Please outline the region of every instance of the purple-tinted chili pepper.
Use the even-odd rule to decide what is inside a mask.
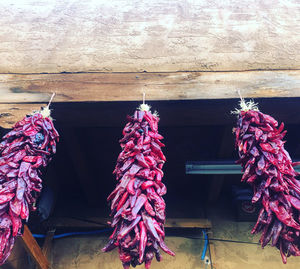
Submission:
[[[128,151],[129,151],[134,148],[135,144],[133,140],[128,141],[125,145],[125,149],[123,150],[127,152]]]
[[[10,210],[17,216],[19,216],[21,212],[21,205],[22,207],[21,201],[15,198],[14,199],[10,201]]]
[[[300,210],[300,200],[295,197],[294,197],[290,195],[287,195],[285,196],[286,198],[293,206],[294,207],[299,210]]]
[[[276,154],[277,152],[277,150],[272,147],[269,143],[261,143],[259,144],[263,151],[264,151]]]
[[[0,194],[9,193],[10,193],[14,190],[16,189],[17,185],[17,181],[13,179],[11,180],[6,182],[1,186],[2,188],[0,190]]]
[[[149,166],[145,159],[143,154],[140,153],[136,155],[135,158],[137,160],[138,164],[145,168],[149,168]]]
[[[107,252],[112,250],[117,247],[115,243],[115,239],[111,239],[106,245],[106,246],[102,248],[102,252]]]
[[[151,142],[151,138],[148,134],[147,137],[146,135],[143,141],[143,144],[146,145],[150,144]]]
[[[136,178],[132,178],[129,182],[127,186],[127,191],[130,195],[134,195],[135,193],[134,187],[135,179]]]
[[[151,142],[151,147],[152,151],[158,155],[163,161],[166,161],[166,159],[164,155],[161,150],[160,146],[156,143],[155,142]]]
[[[129,233],[135,226],[136,225],[138,224],[141,219],[141,217],[142,216],[138,215],[133,222],[131,222],[129,226],[127,226],[123,227],[122,231],[121,229],[118,235],[118,240],[122,239],[125,235]]]
[[[143,220],[145,225],[147,229],[154,238],[158,241],[160,240],[160,239],[154,226],[153,222],[152,217],[145,215],[147,214],[142,214]]]
[[[120,169],[121,172],[123,172],[127,170],[134,161],[134,159],[128,159],[123,165]]]
[[[118,217],[126,210],[129,205],[129,200],[127,200],[120,208],[114,216],[114,219]]]
[[[124,194],[124,190],[123,189],[119,189],[115,196],[114,197],[111,203],[111,210],[115,209],[117,205],[117,203],[120,198],[120,196]]]
[[[129,194],[126,190],[125,192],[122,196],[119,202],[118,201],[117,211],[119,211],[119,210],[124,204],[128,197]]]
[[[300,226],[285,209],[283,206],[279,206],[278,203],[278,201],[271,201],[270,203],[270,207],[271,209],[276,215],[279,220],[285,224],[290,227],[292,227],[298,230],[300,230]]]
[[[154,227],[159,235],[163,238],[165,237],[165,234],[163,230],[160,226],[159,223],[154,219],[156,218],[151,219],[153,220]]]
[[[148,188],[153,186],[154,185],[154,181],[151,180],[149,181],[144,182],[141,186],[141,189],[144,190]]]
[[[146,254],[145,261],[145,268],[148,269],[150,268],[152,260],[154,257],[154,253],[152,251],[148,251]]]
[[[20,215],[22,219],[28,221],[29,215],[29,210],[27,202],[24,200],[22,200],[21,207]]]
[[[131,197],[130,203],[130,207],[133,208],[136,202],[137,197],[141,194],[141,190],[139,189],[138,189],[135,194]]]
[[[131,168],[129,170],[129,175],[132,176],[136,175],[141,168],[142,170],[142,166],[141,165],[133,164],[132,164]]]
[[[135,175],[141,178],[148,178],[151,170],[149,169],[143,169],[139,171],[139,172]]]
[[[134,215],[134,218],[143,206],[147,200],[147,199],[146,195],[142,194],[137,198],[137,199],[135,204],[131,212],[133,217]]]
[[[147,163],[151,168],[156,166],[157,163],[156,163],[155,159],[151,156],[145,156],[145,159]]]
[[[146,267],[149,267],[155,254],[158,260],[162,260],[159,251],[159,242],[164,236],[163,223],[165,223],[165,201],[160,197],[166,193],[166,186],[160,182],[163,176],[162,168],[166,159],[160,148],[165,145],[158,140],[163,138],[158,132],[158,118],[149,112],[141,113],[137,110],[133,117],[128,117],[128,122],[123,130],[124,137],[120,140],[122,151],[118,157],[116,166],[114,172],[119,183],[114,191],[109,195],[108,200],[111,200],[111,215],[114,216],[110,226],[116,227],[114,231],[115,241],[111,242],[110,247],[118,247],[119,254],[124,268],[129,268],[130,263],[133,267],[144,262]],[[143,221],[140,220],[143,215]],[[137,226],[137,222],[141,223]]]
[[[168,254],[172,256],[175,256],[175,253],[174,252],[170,250],[164,242],[162,238],[161,238],[159,242],[159,244],[162,250]]]
[[[143,221],[140,221],[139,224],[140,231],[140,235],[139,252],[139,262],[142,263],[144,255],[146,245],[147,241],[147,235],[146,228]]]
[[[23,179],[22,178],[18,178],[18,181],[16,193],[16,197],[18,200],[22,200],[23,198],[24,193],[25,191],[26,185]]]
[[[151,216],[155,216],[155,213],[152,206],[151,205],[147,199],[144,205],[144,207],[147,213]]]
[[[15,195],[14,193],[9,193],[5,194],[1,194],[0,197],[0,204],[6,203],[13,199]]]

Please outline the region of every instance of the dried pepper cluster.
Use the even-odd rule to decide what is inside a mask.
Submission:
[[[295,178],[297,174],[294,169],[292,161],[288,153],[284,148],[284,142],[282,140],[286,133],[283,122],[278,127],[278,122],[271,116],[259,112],[253,101],[246,104],[242,99],[238,119],[237,126],[234,130],[235,134],[235,144],[238,149],[240,159],[237,162],[241,164],[244,172],[242,179],[252,186],[254,193],[252,200],[253,203],[260,201],[262,205],[257,222],[252,230],[252,234],[261,232],[260,242],[263,248],[271,241],[271,245],[277,247],[280,251],[283,263],[286,263],[289,256],[300,256],[300,189],[300,182]]]
[[[111,204],[111,215],[113,218],[111,225],[114,230],[107,245],[102,250],[106,252],[118,247],[119,252],[119,256],[124,268],[134,267],[145,262],[145,267],[149,269],[154,255],[159,262],[162,258],[160,252],[159,247],[167,253],[173,256],[176,255],[164,244],[165,203],[162,197],[166,192],[166,188],[162,181],[163,173],[162,168],[166,160],[161,148],[165,145],[159,141],[164,138],[158,132],[158,124],[159,118],[148,111],[147,105],[141,105],[141,108],[135,112],[133,117],[128,117],[128,122],[123,130],[123,138],[119,141],[121,146],[122,150],[118,157],[114,173],[118,182],[117,186],[107,199]]]
[[[32,115],[27,117],[15,124],[13,130],[6,134],[0,144],[0,245],[0,265],[3,264],[8,257],[14,244],[15,237],[22,234],[22,223],[28,220],[30,210],[35,210],[35,204],[40,192],[42,188],[42,181],[40,177],[43,167],[46,167],[52,156],[56,151],[56,143],[59,139],[59,135],[53,125],[50,115],[50,111],[47,106],[41,112],[37,112]]]

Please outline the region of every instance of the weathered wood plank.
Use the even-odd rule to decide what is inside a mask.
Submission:
[[[227,125],[234,126],[236,123],[236,116],[230,113],[234,108],[238,106],[238,99],[224,99],[220,100],[197,100],[175,101],[155,101],[147,102],[152,106],[153,110],[158,110],[161,119],[160,124],[161,127],[172,126],[182,126],[219,125]],[[64,127],[111,127],[122,128],[126,123],[126,115],[130,115],[141,102],[114,102],[76,103],[72,103],[57,103],[53,104],[52,116],[54,117],[56,126],[60,130]],[[273,115],[278,121],[282,121],[288,124],[300,124],[300,119],[299,106],[300,98],[265,98],[261,99],[255,99],[259,104],[260,111]],[[7,117],[4,116],[0,117],[0,126],[4,128],[11,128],[16,121],[20,120],[34,109],[38,109],[41,104],[0,104],[0,110],[4,113],[18,107],[20,110],[13,110],[14,113]],[[117,132],[120,133],[121,129]]]
[[[33,110],[39,110],[41,106],[41,104],[0,104],[0,126],[3,128],[12,128],[12,127],[16,122],[20,120],[26,115],[32,113]]]
[[[237,72],[187,72],[165,73],[92,73],[64,74],[20,75],[0,75],[0,103],[14,103],[45,102],[49,101],[52,92],[56,92],[54,102],[80,102],[103,101],[126,101],[141,100],[143,92],[146,92],[146,100],[180,100],[203,99],[217,99],[238,98],[237,90],[240,90],[243,96],[256,98],[261,97],[300,97],[300,70],[295,71],[259,71]]]
[[[50,267],[49,262],[43,253],[41,249],[32,235],[27,225],[24,225],[24,232],[21,238],[22,240],[22,242],[27,251],[36,263],[39,269],[49,269]]]
[[[236,105],[237,101],[232,102],[232,98],[238,98],[237,90],[239,90],[245,98],[286,97],[300,97],[300,70],[298,71],[259,71],[237,72],[187,72],[165,73],[96,73],[62,74],[24,75],[0,75],[0,127],[9,128],[17,121],[34,110],[38,109],[48,101],[53,91],[57,93],[52,108],[54,108],[53,115],[57,122],[73,126],[119,126],[124,123],[125,115],[130,112],[130,108],[134,109],[142,98],[142,93],[146,91],[146,100],[163,115],[172,111],[172,117],[162,117],[162,125],[173,125],[184,124],[188,125],[211,124],[223,124],[230,123],[230,112]],[[293,107],[289,105],[280,106],[280,120],[284,120],[290,123],[299,123],[299,113],[295,111],[299,104],[294,102]],[[273,114],[279,113],[273,108],[280,103],[273,101],[264,102]],[[187,103],[187,100],[206,100],[214,103],[201,103],[201,107],[196,103]],[[110,101],[132,101],[130,103]],[[160,100],[169,101],[164,103]],[[221,99],[217,102],[213,100]]]
[[[161,0],[148,1],[144,0],[125,1],[121,0],[107,1],[54,0],[40,1],[25,0],[21,1],[1,1],[0,6],[0,24],[1,28],[0,43],[0,73],[21,73],[97,71],[106,72],[138,72],[146,70],[147,72],[178,71],[199,71],[210,70],[219,71],[261,69],[292,69],[299,68],[300,56],[300,20],[299,16],[300,2],[296,0],[284,1],[270,0],[267,4],[263,1],[225,1]]]

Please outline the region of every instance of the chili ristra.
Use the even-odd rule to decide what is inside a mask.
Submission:
[[[297,174],[293,168],[294,164],[284,146],[284,141],[282,140],[286,133],[283,122],[279,125],[274,118],[268,115],[261,113],[253,102],[246,102],[242,100],[240,109],[236,111],[238,115],[237,127],[233,129],[235,136],[235,145],[238,150],[239,157],[240,159],[236,162],[241,164],[243,173],[242,180],[248,183],[252,186],[254,192],[252,202],[261,204],[261,208],[259,214],[258,219],[251,233],[261,233],[260,242],[263,248],[271,241],[271,245],[277,247],[280,251],[283,263],[287,263],[287,257],[291,256],[300,256],[300,242],[299,238],[300,234],[300,216],[299,212],[300,206],[300,182],[296,178]]]
[[[164,229],[165,217],[165,202],[162,197],[166,192],[166,186],[161,182],[163,174],[162,168],[166,160],[161,148],[165,146],[160,140],[164,138],[158,133],[158,125],[159,117],[149,111],[149,107],[142,104],[140,109],[134,112],[134,116],[127,116],[128,122],[122,132],[123,136],[120,142],[122,150],[118,157],[114,173],[118,182],[114,191],[108,196],[107,200],[110,201],[112,221],[110,223],[114,230],[107,244],[101,251],[107,252],[117,247],[119,252],[119,256],[124,268],[134,267],[145,262],[145,268],[150,268],[151,262],[155,255],[158,262],[162,260],[160,249],[173,256],[175,255],[164,243],[165,234]]]
[[[4,263],[8,257],[14,245],[15,237],[22,234],[22,229],[23,223],[28,221],[30,210],[36,210],[36,202],[42,189],[42,181],[41,177],[42,172],[42,168],[47,166],[56,150],[56,144],[59,139],[59,135],[53,125],[49,108],[45,107],[42,111],[33,113],[15,124],[14,128],[4,136],[0,145],[0,240],[0,266]]]

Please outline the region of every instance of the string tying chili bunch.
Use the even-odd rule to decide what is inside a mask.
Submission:
[[[236,162],[241,164],[243,172],[242,181],[249,183],[253,189],[253,193],[252,203],[258,203],[262,205],[259,214],[258,219],[251,233],[261,233],[260,242],[263,248],[271,241],[271,245],[277,247],[280,251],[283,263],[287,263],[287,257],[291,256],[300,256],[300,242],[299,238],[300,234],[300,182],[295,177],[298,175],[293,168],[294,164],[284,146],[285,141],[282,140],[286,133],[283,122],[279,126],[277,121],[272,117],[266,114],[261,113],[253,102],[246,102],[242,99],[240,109],[235,111],[238,116],[237,127],[233,129],[235,136],[235,145],[238,150],[239,157],[240,159]]]
[[[28,116],[16,123],[13,129],[3,137],[0,147],[0,242],[0,266],[4,263],[8,257],[14,245],[15,237],[22,234],[22,229],[23,223],[28,221],[30,210],[36,210],[36,202],[42,189],[42,180],[40,177],[42,172],[42,168],[47,166],[51,159],[52,155],[56,153],[56,144],[59,139],[59,135],[53,125],[52,119],[50,117],[50,111],[48,106],[41,111]]]
[[[160,248],[167,253],[173,256],[175,255],[164,243],[165,234],[164,230],[165,216],[165,203],[162,197],[167,191],[166,187],[162,182],[163,173],[162,168],[166,160],[161,148],[165,146],[160,140],[164,138],[158,133],[158,124],[159,118],[150,112],[148,106],[144,104],[135,112],[133,117],[129,116],[127,118],[128,122],[123,130],[123,138],[119,141],[121,146],[122,150],[118,157],[116,166],[113,172],[116,176],[118,183],[115,189],[106,200],[111,201],[111,212],[112,220],[111,225],[114,229],[109,241],[102,251],[106,252],[118,247],[119,252],[119,256],[124,268],[134,267],[144,262],[146,268],[150,268],[151,262],[155,255],[157,261],[161,261],[162,257],[160,252]]]

